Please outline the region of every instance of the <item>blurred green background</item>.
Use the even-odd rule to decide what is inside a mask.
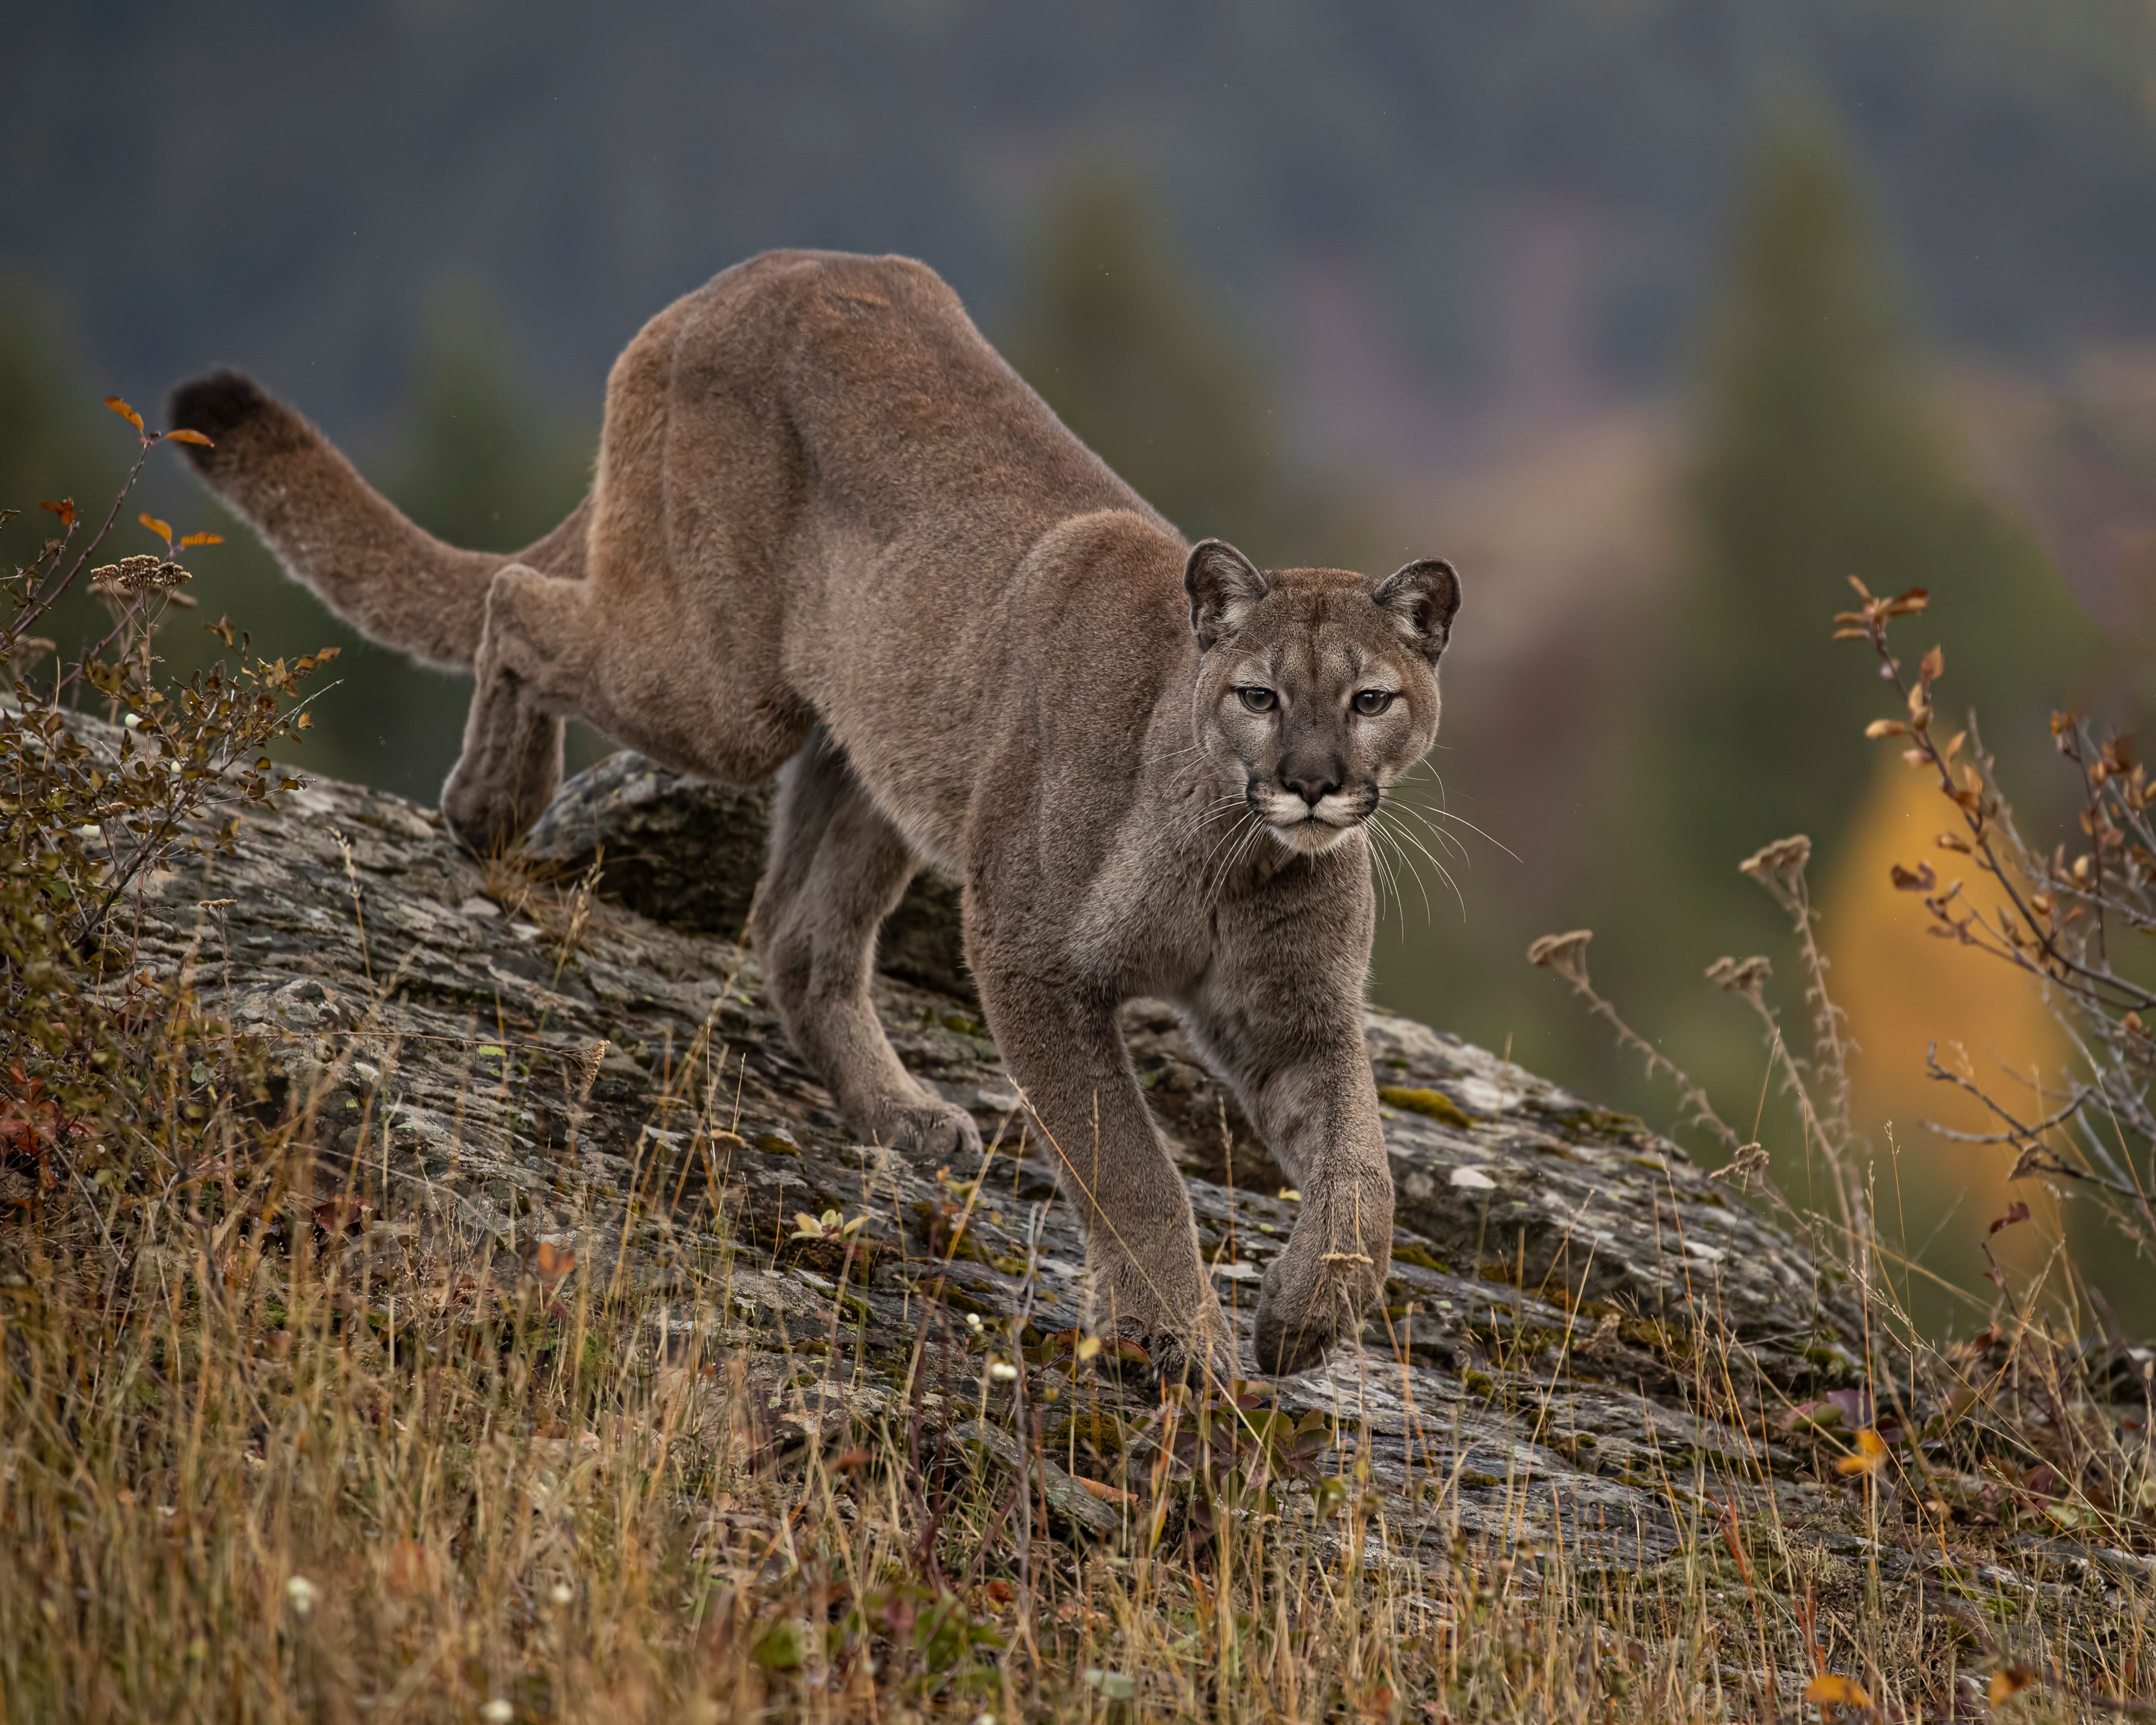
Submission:
[[[1412,794],[1449,836],[1383,919],[1374,996],[1676,1130],[1675,1108],[1522,953],[1538,932],[1592,926],[1596,980],[1767,1143],[1799,1193],[1808,1176],[1756,1033],[1701,974],[1722,953],[1774,955],[1791,1023],[1803,1019],[1783,925],[1734,864],[1769,839],[1809,833],[1833,974],[1862,1046],[1857,1101],[1912,1254],[1967,1283],[1983,1223],[2005,1204],[2005,1152],[1946,1145],[1923,1118],[1973,1122],[1920,1078],[1924,1045],[1940,1038],[2008,1089],[2066,1053],[2008,979],[1925,941],[1884,878],[1943,824],[1861,726],[1892,703],[1861,649],[1826,639],[1850,577],[1935,595],[1905,646],[1945,645],[1947,708],[1975,701],[2032,830],[2065,836],[2072,807],[2042,723],[2052,707],[2084,704],[2131,724],[2146,673],[2156,524],[2156,13],[2128,0],[2036,8],[1998,0],[1103,4],[1074,13],[942,0],[582,8],[407,0],[339,9],[89,4],[15,18],[1,143],[13,194],[0,252],[0,503],[108,495],[130,439],[95,403],[116,391],[157,418],[168,384],[215,361],[241,363],[311,415],[418,521],[460,545],[514,548],[558,521],[587,482],[606,365],[642,319],[731,261],[778,244],[907,251],[937,266],[1058,411],[1188,534],[1229,536],[1261,560],[1389,567],[1413,555],[1452,557],[1466,582],[1442,746]],[[357,641],[240,535],[193,558],[203,619],[225,611],[271,654],[346,647],[303,764],[431,799],[455,750],[466,688]],[[163,460],[138,501],[184,528],[230,526]],[[2145,1329],[2156,1324],[2147,1269],[2091,1244],[2092,1273]],[[207,654],[192,618],[164,637],[182,669]],[[38,536],[35,509],[0,536],[18,558]]]

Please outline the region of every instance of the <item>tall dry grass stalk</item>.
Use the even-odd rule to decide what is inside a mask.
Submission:
[[[195,960],[166,976],[136,966],[115,906],[216,809],[266,793],[301,670],[262,665],[173,691],[158,686],[152,637],[172,582],[119,588],[118,656],[59,669],[0,713],[5,1064],[0,1089],[0,1719],[696,1719],[1641,1720],[1795,1717],[1811,1707],[1959,1719],[1994,1706],[2074,1717],[2145,1710],[2152,1654],[2148,1434],[2074,1335],[2025,1307],[1959,1349],[1929,1348],[1908,1325],[1846,1122],[1846,1068],[1794,849],[1761,852],[1754,871],[1790,911],[1806,976],[1811,1053],[1789,1053],[1754,960],[1717,976],[1756,1010],[1835,1182],[1839,1213],[1823,1220],[1871,1325],[1861,1384],[1795,1407],[1768,1399],[1702,1286],[1686,1324],[1637,1323],[1680,1368],[1683,1406],[1739,1437],[1734,1461],[1661,1443],[1627,1485],[1680,1530],[1666,1558],[1592,1558],[1551,1521],[1533,1457],[1578,1436],[1548,1430],[1546,1384],[1594,1365],[1620,1314],[1497,1349],[1477,1392],[1518,1438],[1503,1476],[1469,1479],[1462,1433],[1426,1414],[1404,1488],[1378,1490],[1356,1405],[1291,1421],[1254,1385],[1134,1404],[1103,1387],[1114,1344],[1028,1331],[1029,1259],[1012,1315],[921,1303],[896,1384],[875,1404],[833,1398],[825,1365],[880,1348],[846,1290],[862,1263],[849,1218],[803,1215],[790,1241],[745,1232],[726,1198],[655,1266],[626,1254],[615,1193],[572,1235],[506,1246],[378,1157],[377,1089],[342,1149],[320,1118],[326,1083],[287,1081],[264,1045],[205,1011],[196,978],[224,960],[212,901]],[[828,1273],[825,1330],[806,1337],[762,1319],[743,1279],[811,1251]],[[59,546],[13,581],[13,655],[70,570],[71,512]],[[73,735],[59,696],[79,676],[136,721],[109,745]],[[566,960],[590,916],[588,880],[547,930]],[[1579,941],[1540,954],[1596,1001]],[[1363,1369],[1405,1368],[1389,1312]],[[606,1050],[564,1069],[587,1098]],[[1748,1175],[1757,1147],[1722,1127]]]

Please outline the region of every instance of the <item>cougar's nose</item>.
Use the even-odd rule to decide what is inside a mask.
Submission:
[[[1314,808],[1325,797],[1340,791],[1345,773],[1337,760],[1304,758],[1283,761],[1279,777],[1282,786]]]

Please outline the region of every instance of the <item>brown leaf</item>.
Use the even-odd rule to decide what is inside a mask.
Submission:
[[[329,1237],[362,1232],[373,1212],[373,1206],[368,1201],[341,1194],[317,1204],[312,1212],[316,1229]]]
[[[199,546],[220,544],[223,542],[223,536],[215,532],[205,531],[196,531],[183,536],[179,542],[180,547],[186,548]]]
[[[168,523],[146,512],[141,513],[138,517],[141,524],[160,537],[170,550],[173,539],[173,531]]]
[[[76,518],[76,506],[72,497],[59,500],[41,501],[39,507],[57,516],[63,528],[71,526]]]
[[[213,439],[198,431],[185,428],[172,429],[163,434],[163,439],[208,448],[215,447]]]
[[[139,434],[144,433],[144,423],[139,413],[122,398],[116,395],[104,398],[104,405],[130,423]]]
[[[1935,644],[1925,655],[1920,664],[1918,675],[1922,683],[1928,686],[1943,675],[1943,659],[1942,648]]]
[[[1893,886],[1899,891],[1919,891],[1928,893],[1937,886],[1937,876],[1929,862],[1920,862],[1916,870],[1912,871],[1897,864],[1890,866],[1890,877]]]
[[[2031,1212],[2026,1202],[2017,1200],[2010,1204],[2005,1214],[1993,1219],[1987,1230],[1987,1235],[1994,1235],[2005,1228],[2027,1220]]]
[[[1905,723],[1898,720],[1880,719],[1871,721],[1866,727],[1863,735],[1868,741],[1907,735],[1908,728]]]
[[[557,1284],[567,1278],[575,1269],[577,1260],[574,1250],[542,1240],[536,1250],[534,1260],[535,1267],[542,1280],[552,1284]]]

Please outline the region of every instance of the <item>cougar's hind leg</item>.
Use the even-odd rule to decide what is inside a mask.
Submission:
[[[869,988],[876,932],[916,870],[915,860],[897,829],[876,809],[858,783],[845,753],[819,726],[780,773],[769,861],[758,894],[751,930],[770,992],[793,1041],[832,1092],[851,1128],[864,1137],[932,1161],[980,1144],[972,1117],[935,1096],[906,1072],[875,1015]]]
[[[591,585],[513,564],[495,573],[488,592],[481,639],[475,663],[475,684],[459,756],[443,789],[444,818],[459,842],[478,856],[501,855],[512,846],[551,800],[562,776],[564,714],[588,711],[587,686],[594,645]]]

